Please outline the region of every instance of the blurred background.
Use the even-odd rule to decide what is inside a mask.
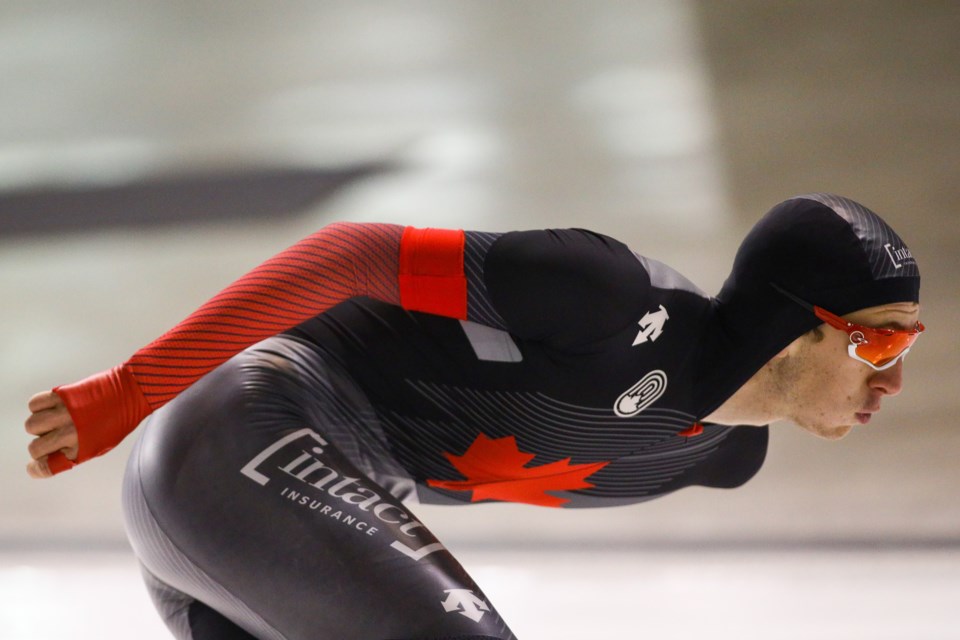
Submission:
[[[44,483],[26,478],[26,399],[34,393],[116,365],[257,263],[332,220],[357,220],[485,230],[578,226],[605,232],[674,267],[711,292],[718,291],[742,235],[770,206],[791,195],[821,190],[851,196],[884,216],[903,236],[921,263],[923,318],[930,331],[909,355],[906,387],[872,422],[838,443],[822,442],[785,423],[773,426],[767,464],[756,478],[738,491],[691,489],[636,507],[570,512],[514,505],[418,509],[420,516],[473,573],[520,638],[646,637],[783,638],[960,638],[960,430],[956,428],[960,252],[960,4],[940,1],[584,0],[365,2],[142,1],[36,2],[2,0],[0,12],[0,475],[0,638],[22,640],[73,638],[168,637],[146,596],[124,537],[119,507],[120,478],[132,438],[108,456]]]

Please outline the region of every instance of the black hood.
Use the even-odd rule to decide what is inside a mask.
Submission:
[[[906,244],[879,216],[860,204],[846,198],[825,194],[813,194],[794,197],[775,206],[751,229],[738,250],[731,273],[713,302],[711,323],[704,341],[704,363],[716,363],[721,366],[704,366],[703,389],[710,389],[708,406],[702,408],[704,416],[716,408],[777,353],[801,335],[822,323],[817,317],[773,288],[772,283],[810,303],[841,315],[865,308],[896,302],[919,302],[920,269]]]

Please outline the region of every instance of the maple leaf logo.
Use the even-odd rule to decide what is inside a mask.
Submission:
[[[524,503],[543,506],[559,507],[570,500],[547,494],[547,491],[560,491],[594,487],[586,478],[606,466],[606,461],[582,464],[570,464],[570,458],[538,466],[529,467],[525,466],[535,458],[534,454],[520,452],[514,436],[492,439],[481,432],[464,454],[459,456],[444,451],[444,455],[466,480],[427,480],[428,486],[457,491],[473,491],[471,501],[493,500]]]

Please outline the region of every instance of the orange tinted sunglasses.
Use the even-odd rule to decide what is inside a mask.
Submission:
[[[904,330],[868,327],[849,322],[820,307],[810,304],[776,285],[771,283],[776,290],[813,313],[825,323],[848,334],[850,342],[848,346],[848,356],[878,371],[882,371],[893,366],[908,353],[912,345],[925,329],[924,325],[918,321],[913,330]]]

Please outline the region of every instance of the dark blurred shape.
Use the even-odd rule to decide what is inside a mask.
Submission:
[[[0,235],[62,233],[121,227],[153,226],[294,215],[330,196],[345,186],[365,178],[388,171],[389,167],[382,163],[344,169],[262,168],[150,177],[117,185],[39,187],[0,193]]]

